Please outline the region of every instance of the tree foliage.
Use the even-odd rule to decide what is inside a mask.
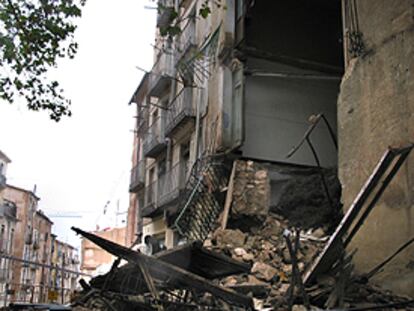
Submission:
[[[73,37],[76,26],[73,22],[81,16],[81,8],[87,0],[0,0],[0,98],[12,103],[19,98],[25,100],[29,109],[34,110],[46,110],[49,114],[51,119],[58,121],[64,116],[70,116],[70,100],[66,99],[58,82],[48,79],[47,74],[49,69],[56,66],[59,58],[66,57],[73,58],[77,51],[78,46]]]
[[[167,20],[164,24],[160,26],[160,32],[161,36],[168,36],[173,37],[181,33],[181,29],[180,24],[183,20],[183,17],[176,11],[174,7],[164,4],[163,1],[158,1],[158,14],[161,14],[165,12],[168,14]],[[206,19],[211,13],[213,8],[221,8],[226,9],[226,7],[223,3],[222,4],[223,0],[203,0],[197,13],[201,18]]]

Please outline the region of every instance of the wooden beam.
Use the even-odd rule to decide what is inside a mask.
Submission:
[[[236,168],[236,159],[233,163],[233,165],[231,173],[229,180],[228,187],[226,195],[225,203],[223,212],[221,224],[221,228],[222,230],[226,229],[229,214],[233,196],[234,180]]]

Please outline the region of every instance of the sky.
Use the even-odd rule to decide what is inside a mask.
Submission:
[[[78,24],[75,38],[79,45],[78,52],[74,60],[65,59],[60,61],[58,67],[50,72],[50,76],[57,79],[65,91],[66,96],[72,100],[72,117],[63,119],[57,123],[49,119],[47,112],[33,112],[27,110],[24,103],[9,104],[0,101],[0,149],[13,161],[9,165],[7,173],[8,183],[32,191],[36,184],[36,194],[40,197],[39,208],[49,215],[73,215],[82,216],[76,218],[50,217],[54,223],[53,230],[61,240],[79,247],[81,241],[70,231],[70,226],[74,225],[86,230],[124,225],[129,201],[128,185],[131,163],[135,107],[128,104],[144,73],[135,67],[150,70],[152,64],[155,27],[155,11],[147,8],[154,4],[145,0],[134,0],[108,1],[88,0]],[[117,209],[121,214],[116,217]],[[107,212],[103,213],[106,204]]]

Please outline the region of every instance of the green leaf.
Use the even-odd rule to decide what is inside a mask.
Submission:
[[[202,6],[204,7],[200,8],[199,13],[199,15],[203,17],[203,18],[207,18],[210,13],[211,13],[211,9],[207,6]]]

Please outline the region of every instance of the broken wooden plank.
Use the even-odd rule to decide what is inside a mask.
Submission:
[[[159,302],[160,298],[157,290],[155,286],[154,281],[148,270],[148,268],[144,262],[141,261],[137,263],[137,264],[142,274],[146,284],[151,294],[155,300],[157,304],[157,309],[161,311],[165,309],[163,307]]]
[[[243,306],[249,308],[253,308],[253,302],[251,298],[240,294],[232,290],[215,285],[210,281],[176,266],[167,263],[157,259],[132,250],[91,233],[86,232],[78,228],[72,227],[72,230],[86,238],[110,253],[125,260],[138,264],[142,262],[146,264],[151,275],[163,281],[166,286],[170,285],[193,288],[199,291],[209,292],[214,296],[224,300],[229,303]]]
[[[236,168],[236,161],[234,161],[231,173],[229,180],[226,196],[224,208],[222,216],[221,227],[222,230],[226,229],[229,214],[233,196],[234,180]]]
[[[386,187],[395,175],[411,151],[414,145],[411,144],[402,148],[388,148],[376,166],[373,172],[369,177],[338,226],[321,253],[306,272],[304,276],[304,283],[307,284],[317,275],[329,270],[331,266],[337,261],[338,250],[344,249],[344,238],[354,222],[357,219],[373,191],[377,190],[372,200],[368,203],[367,212],[363,213],[356,225],[356,229],[351,231],[346,242],[346,246],[350,240],[362,224],[377,201],[378,201]],[[391,169],[392,170],[388,170],[396,157],[400,157]],[[380,182],[385,175],[384,183],[377,189]]]

